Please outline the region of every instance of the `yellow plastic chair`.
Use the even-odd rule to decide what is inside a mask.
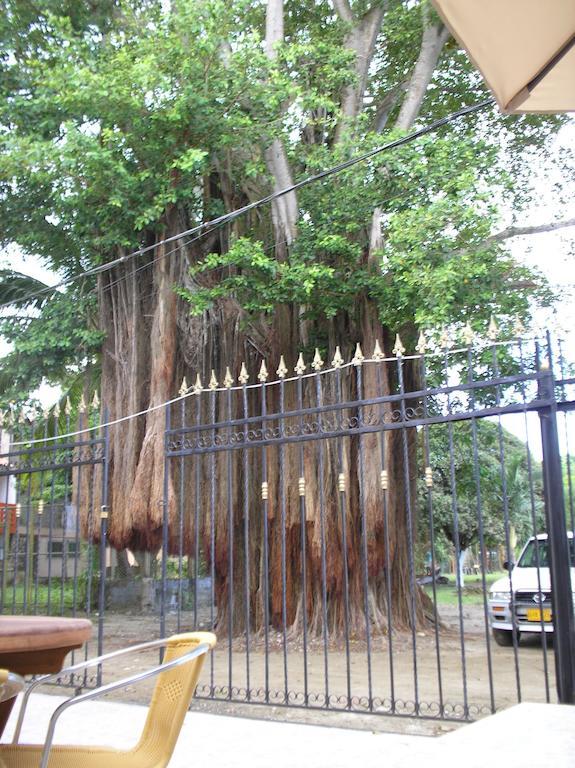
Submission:
[[[16,696],[25,688],[25,682],[22,677],[9,671],[4,669],[0,669],[0,703]]]
[[[206,655],[216,644],[216,636],[205,631],[175,635],[164,640],[148,642],[110,653],[69,667],[56,674],[42,677],[32,683],[25,692],[12,745],[0,745],[0,766],[7,768],[109,768],[163,768],[170,760],[186,713],[191,702]],[[135,684],[156,675],[158,676],[142,734],[136,746],[126,751],[102,747],[84,746],[52,745],[56,723],[63,712],[71,706],[97,697],[126,686]],[[110,683],[67,700],[58,706],[51,717],[45,743],[41,745],[23,745],[18,742],[29,696],[38,685],[61,676],[104,663],[123,654],[166,645],[166,651],[163,663],[138,674]]]

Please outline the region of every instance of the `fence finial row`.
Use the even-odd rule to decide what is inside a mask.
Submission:
[[[433,347],[446,351],[451,349],[456,343],[454,334],[445,326]],[[468,320],[458,335],[464,345],[471,348],[480,338]],[[425,331],[420,329],[414,352],[423,356],[429,351],[430,341]],[[408,353],[399,333],[397,333],[391,355],[400,360]],[[491,316],[486,335],[491,342],[495,342],[499,336],[500,330],[495,317]],[[316,374],[323,370],[325,363],[317,346],[310,367]],[[357,343],[350,363],[358,368],[366,359],[360,343]],[[331,361],[331,367],[337,370],[347,364],[342,355],[340,346],[336,346],[334,355]],[[379,362],[386,359],[385,353],[379,340],[376,339],[370,360]],[[303,376],[307,369],[303,355],[300,351],[294,370],[296,376]],[[276,372],[278,379],[283,380],[290,373],[282,354]],[[262,359],[257,379],[262,384],[268,381],[269,375],[266,362]],[[249,376],[245,362],[242,362],[238,380],[241,385],[248,385]],[[226,368],[223,386],[228,389],[234,385],[234,379],[228,366]],[[207,389],[215,392],[220,386],[213,368]],[[197,394],[204,390],[200,374],[197,374],[195,384],[191,388],[192,394]],[[518,338],[524,333],[525,329],[521,321],[517,320],[514,326],[514,333]],[[181,396],[188,394],[190,389],[184,376],[179,392]],[[95,392],[94,399],[98,398]]]

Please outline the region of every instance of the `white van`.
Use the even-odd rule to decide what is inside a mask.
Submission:
[[[547,534],[541,534],[530,538],[522,550],[517,563],[513,565],[509,575],[494,582],[490,589],[489,598],[489,614],[493,637],[498,645],[509,646],[513,644],[513,632],[514,626],[512,617],[511,590],[513,591],[513,610],[518,642],[521,633],[532,633],[553,632],[549,559],[549,547]],[[575,542],[572,532],[568,532],[573,598],[575,605]]]

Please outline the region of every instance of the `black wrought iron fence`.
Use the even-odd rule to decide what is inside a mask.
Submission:
[[[574,508],[572,397],[575,385],[566,344],[522,340],[480,343],[468,335],[463,348],[427,348],[423,337],[410,355],[398,338],[388,358],[377,343],[367,358],[358,346],[345,360],[338,347],[328,356],[319,351],[278,365],[273,381],[264,362],[242,367],[236,381],[227,369],[220,384],[214,372],[181,389],[181,397],[166,407],[165,461],[162,503],[161,535],[150,553],[134,552],[132,571],[115,578],[114,553],[106,550],[108,441],[106,429],[62,438],[48,432],[82,432],[69,424],[22,424],[0,462],[0,482],[5,482],[2,542],[0,612],[86,613],[96,621],[99,650],[133,627],[134,638],[201,628],[214,628],[220,640],[197,694],[215,700],[448,719],[472,719],[521,700],[573,702],[574,647],[572,575]]]
[[[82,431],[88,426],[94,426],[94,415],[89,419],[82,407],[77,419],[71,420],[69,409],[61,415],[59,411],[43,416],[22,414],[10,424],[5,413],[2,418],[2,453],[0,457],[0,495],[3,512],[0,522],[0,614],[26,614],[86,616],[94,620],[96,627],[95,647],[102,652],[105,594],[106,548],[106,469],[108,442],[106,430]],[[88,677],[66,681],[75,685],[90,685]],[[88,644],[82,653],[90,654],[93,648]]]

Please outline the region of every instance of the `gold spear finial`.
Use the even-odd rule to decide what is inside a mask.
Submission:
[[[427,340],[422,329],[419,334],[418,341],[416,346],[416,350],[419,354],[424,355],[427,349]]]
[[[312,369],[318,372],[323,368],[324,362],[322,359],[318,348],[316,346],[314,357],[311,365]]]
[[[192,388],[193,395],[194,394],[200,394],[203,390],[203,385],[200,376],[199,372],[196,377],[196,380]]]
[[[278,368],[276,372],[278,377],[281,379],[285,378],[288,372],[288,369],[285,363],[284,356],[282,355],[281,354]]]
[[[468,320],[462,332],[462,336],[464,343],[468,346],[472,346],[475,340],[475,334],[471,326]]]
[[[376,340],[373,353],[372,355],[372,359],[376,361],[382,361],[385,357],[385,355],[382,349],[378,340]]]
[[[344,361],[339,346],[336,346],[335,354],[332,360],[331,364],[333,368],[338,369],[344,364]]]
[[[228,389],[229,389],[233,386],[234,382],[234,380],[231,374],[229,367],[226,367],[226,371],[224,379],[224,387]]]
[[[258,375],[258,379],[262,384],[267,381],[268,377],[268,371],[265,362],[265,360],[262,360],[259,373]]]
[[[57,418],[60,416],[60,408],[59,401],[57,401],[53,409],[54,417]]]
[[[219,386],[216,375],[215,376],[215,372],[212,368],[211,375],[208,387],[211,391],[215,391],[218,387]]]
[[[98,409],[100,405],[100,401],[97,390],[95,390],[94,393],[91,405],[94,410]]]
[[[246,385],[249,380],[249,375],[246,367],[245,362],[242,362],[240,373],[238,379],[241,384]]]
[[[184,396],[188,393],[189,389],[189,388],[186,377],[184,375],[179,391],[179,395],[183,397]]]
[[[79,404],[78,410],[80,414],[84,414],[87,410],[87,406],[85,398],[84,393],[82,393],[81,398]]]
[[[449,349],[451,346],[451,340],[448,331],[444,328],[440,337],[439,342],[441,348],[445,349]]]
[[[363,364],[365,358],[362,351],[359,341],[356,345],[355,353],[352,360],[352,364],[357,367]]]
[[[72,410],[71,402],[69,397],[67,397],[66,400],[64,411],[66,415],[70,415]]]
[[[294,369],[297,375],[301,376],[305,372],[306,368],[302,353],[300,352],[296,365]]]
[[[394,355],[398,358],[402,357],[405,353],[406,350],[400,338],[399,334],[396,334],[394,347],[392,351]]]

